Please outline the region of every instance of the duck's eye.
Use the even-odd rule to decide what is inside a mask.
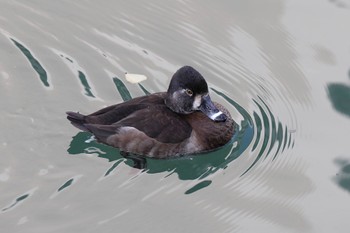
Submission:
[[[186,89],[186,94],[190,96],[194,95],[193,94],[193,91],[189,89]]]

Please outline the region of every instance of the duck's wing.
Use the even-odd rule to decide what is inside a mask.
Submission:
[[[123,119],[137,111],[147,108],[153,105],[164,105],[164,101],[162,93],[158,93],[147,96],[138,97],[125,102],[114,105],[104,108],[86,116],[85,119],[86,123],[94,124],[109,125],[117,122]]]
[[[82,130],[86,131],[84,124],[90,124],[109,125],[117,122],[130,115],[136,111],[146,108],[151,105],[164,105],[164,97],[165,93],[157,93],[147,96],[138,97],[128,101],[106,107],[88,115],[84,115],[78,112],[74,112],[68,111],[67,114],[67,119],[76,127]]]
[[[91,132],[101,141],[107,143],[108,136],[117,135],[124,128],[131,127],[146,135],[151,138],[163,143],[179,143],[191,136],[192,129],[188,122],[181,116],[171,111],[164,105],[153,105],[135,112],[119,121],[111,125],[91,124],[85,124],[84,126]]]

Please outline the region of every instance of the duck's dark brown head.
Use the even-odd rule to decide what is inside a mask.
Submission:
[[[201,111],[211,119],[214,121],[226,121],[227,117],[226,115],[216,108],[210,98],[208,90],[208,86],[205,80],[201,74],[193,68],[189,66],[184,66],[175,72],[172,78],[167,92],[167,96],[165,102],[168,107],[173,111],[182,114],[189,114],[195,111]]]

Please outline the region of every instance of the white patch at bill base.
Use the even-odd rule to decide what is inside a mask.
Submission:
[[[193,109],[197,110],[197,108],[198,110],[200,106],[202,101],[202,96],[200,95],[196,95],[193,103]]]

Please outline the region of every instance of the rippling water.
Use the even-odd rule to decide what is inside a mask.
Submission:
[[[76,2],[66,1],[4,1],[0,2],[0,94],[1,112],[0,157],[0,228],[7,232],[270,232],[348,232],[350,227],[348,219],[350,190],[350,62],[350,2],[345,0],[296,2],[292,1],[260,1],[256,0],[215,2],[207,1],[106,1],[101,2],[87,1]],[[147,159],[146,169],[133,169],[133,161],[122,158],[118,150],[98,143],[91,138],[91,134],[77,131],[65,118],[65,111],[70,110],[90,113],[100,108],[146,94],[165,90],[173,73],[182,65],[191,65],[201,72],[208,82],[212,99],[225,105],[237,123],[236,132],[231,141],[220,150],[201,155],[167,160]],[[128,83],[124,77],[125,72],[145,74],[149,79],[138,84]]]

